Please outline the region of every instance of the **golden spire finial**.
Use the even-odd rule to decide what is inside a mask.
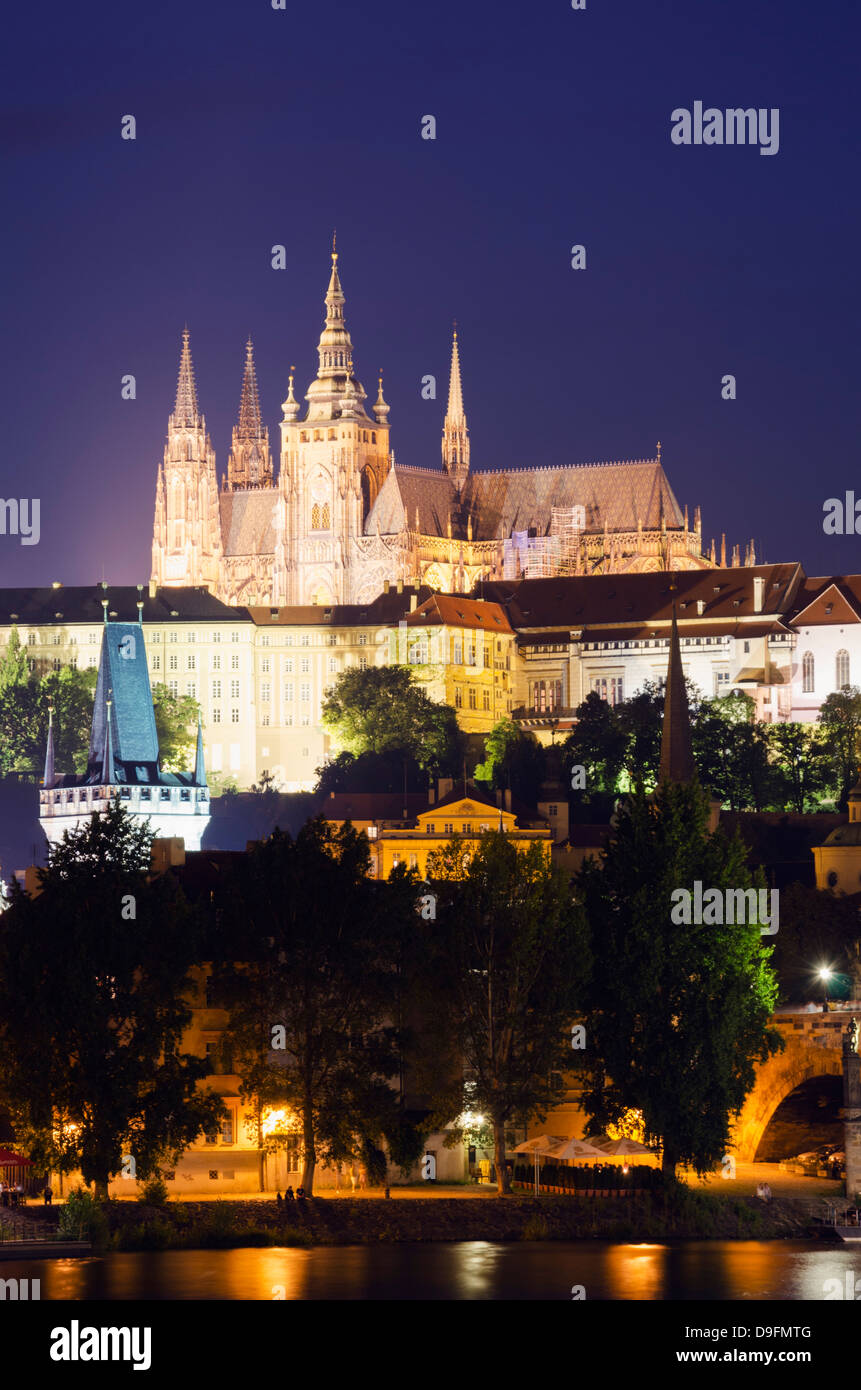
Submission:
[[[660,439],[657,443],[657,460],[659,464],[661,461],[661,442]]]
[[[332,250],[332,255],[333,263],[337,260],[338,256],[336,248],[336,231],[337,230],[333,229]]]

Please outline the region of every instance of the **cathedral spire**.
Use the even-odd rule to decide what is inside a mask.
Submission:
[[[173,420],[174,425],[195,428],[199,427],[201,422],[199,414],[190,344],[190,334],[187,326],[183,329],[181,355]]]
[[[227,467],[227,485],[232,491],[273,486],[273,471],[270,457],[268,429],[263,424],[257,383],[252,340],[250,334],[246,344],[246,353],[237,424],[233,428],[232,444]]]
[[[442,454],[443,464],[459,489],[464,485],[469,469],[470,443],[463,399],[457,330],[455,323],[453,335],[448,405],[443,427],[442,444]]]
[[[318,344],[318,369],[316,379],[310,384],[306,397],[309,403],[308,419],[336,419],[342,414],[342,404],[346,401],[350,414],[367,419],[363,404],[365,392],[361,384],[353,375],[352,361],[353,347],[344,316],[345,298],[341,284],[338,266],[339,253],[335,250],[333,237],[330,277],[325,299],[326,318]]]
[[[246,346],[246,355],[239,410],[237,429],[239,438],[248,440],[259,439],[263,432],[263,429],[256,376],[252,339],[250,334]]]
[[[681,656],[675,597],[675,580],[671,584],[673,607],[669,657],[665,696],[659,775],[659,782],[667,781],[677,784],[692,782],[695,773],[687,695]]]

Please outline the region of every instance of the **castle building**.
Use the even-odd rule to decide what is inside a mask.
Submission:
[[[157,479],[151,579],[155,587],[204,585],[226,604],[303,606],[370,603],[387,582],[467,594],[479,580],[701,568],[716,565],[715,548],[705,557],[699,508],[691,528],[664,474],[659,444],[655,458],[628,462],[496,470],[472,470],[457,331],[453,338],[447,408],[442,431],[441,468],[395,463],[381,376],[376,400],[368,412],[366,392],[353,367],[353,343],[346,323],[337,252],[333,250],[316,374],[300,403],[294,392],[295,370],[291,367],[280,425],[280,467],[276,478],[259,398],[252,342],[247,343],[239,410],[225,474],[219,488],[214,453],[198,403],[188,329],[183,334],[176,399]],[[756,562],[751,543],[745,563]]]

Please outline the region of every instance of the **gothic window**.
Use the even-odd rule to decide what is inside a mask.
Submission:
[[[322,512],[321,529],[326,530],[330,529],[331,524],[330,517],[330,508],[328,503],[325,503],[322,508]]]
[[[314,503],[311,512],[311,530],[317,530],[321,529],[321,508],[319,503]]]
[[[335,429],[330,428],[328,431],[328,440],[335,440],[337,438]]]
[[[375,445],[377,441],[376,436],[376,432],[372,432],[371,435],[371,442]]]
[[[840,690],[849,685],[850,681],[849,664],[849,655],[848,650],[842,649],[836,653],[836,688]]]
[[[802,663],[803,689],[803,693],[813,693],[814,689],[814,658],[812,652],[808,651],[803,654]]]

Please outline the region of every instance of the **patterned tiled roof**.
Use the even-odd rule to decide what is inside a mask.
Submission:
[[[108,700],[110,700],[112,742],[114,758],[120,764],[156,766],[160,754],[142,628],[136,623],[109,622],[104,624],[102,646],[93,714],[88,763],[92,770],[98,763],[100,779],[105,776],[102,768]]]
[[[659,529],[663,519],[669,529],[682,527],[684,517],[659,461],[653,460],[548,468],[528,468],[505,471],[471,472],[460,496],[448,475],[442,471],[394,464],[364,525],[366,534],[392,534],[405,528],[426,535],[447,537],[450,517],[453,539],[467,539],[467,522],[471,519],[473,540],[507,539],[515,531],[534,529],[540,535],[549,534],[552,508],[584,507],[587,532],[636,531],[639,520],[645,530]]]
[[[225,555],[272,555],[275,549],[275,511],[278,494],[275,488],[230,491],[224,489],[219,495],[222,543]]]

